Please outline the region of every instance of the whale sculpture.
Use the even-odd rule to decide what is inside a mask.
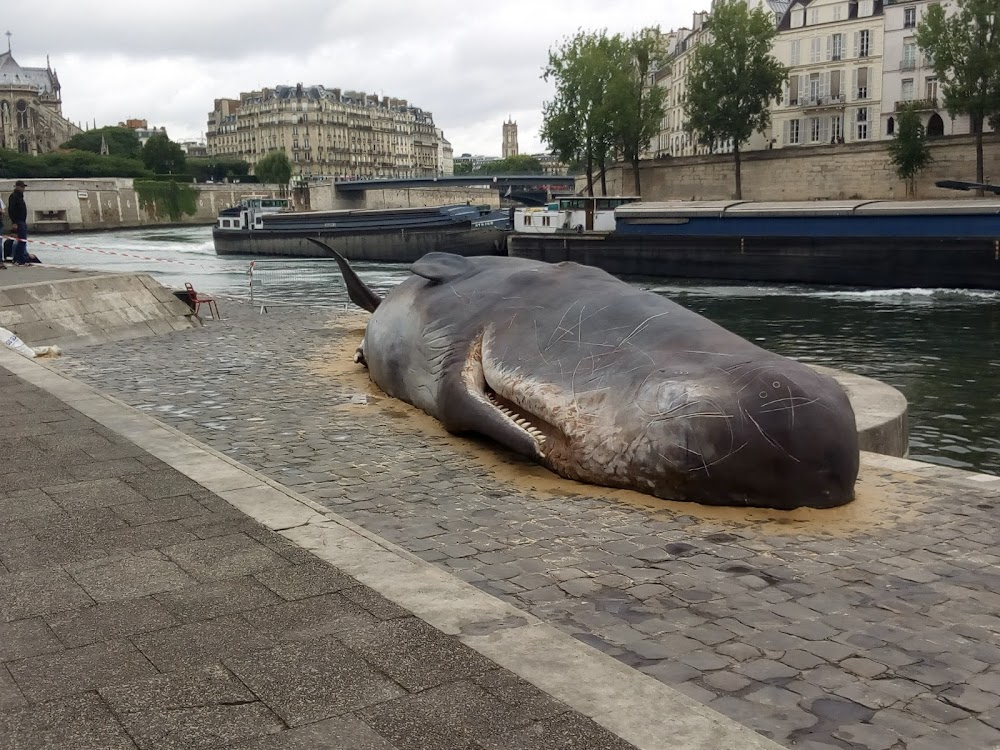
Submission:
[[[596,268],[570,263],[553,264],[502,257],[467,257],[430,252],[411,266],[412,275],[381,299],[358,278],[345,259],[330,249],[341,267],[351,300],[372,314],[354,360],[366,365],[375,384],[388,395],[407,401],[439,420],[449,432],[482,434],[570,479],[604,486],[633,489],[663,498],[717,505],[757,506],[783,509],[836,506],[852,500],[859,467],[859,446],[853,409],[839,383],[803,364],[768,352],[672,301],[629,285]]]

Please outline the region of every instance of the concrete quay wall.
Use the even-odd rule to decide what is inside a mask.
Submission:
[[[57,345],[62,348],[156,335],[200,326],[201,322],[187,305],[166,288],[145,274],[94,274],[75,277],[37,280],[34,273],[46,269],[30,269],[24,283],[7,283],[0,287],[0,326],[15,332],[28,346]]]
[[[214,224],[221,209],[233,206],[245,195],[288,196],[297,210],[329,210],[345,208],[399,208],[464,203],[499,205],[499,192],[486,189],[414,189],[376,190],[339,197],[332,183],[323,183],[291,191],[279,185],[245,184],[199,184],[194,186],[197,192],[196,213],[175,219],[159,214],[153,206],[142,206],[132,178],[99,178],[95,179],[31,179],[27,194],[29,232],[36,233],[136,228],[149,226]],[[13,190],[13,181],[0,181],[0,193],[5,199]]]
[[[905,183],[898,177],[890,160],[886,142],[777,149],[742,154],[743,199],[769,201],[786,200],[905,199]],[[734,166],[731,154],[644,161],[641,166],[642,198],[647,201],[732,199],[734,192]],[[953,136],[934,140],[931,149],[934,161],[915,181],[915,197],[919,199],[970,198],[972,193],[936,188],[935,181],[945,179],[975,181],[975,138],[968,136]],[[618,165],[608,172],[608,194],[632,195],[635,191],[631,166]],[[986,180],[995,182],[1000,178],[1000,138],[987,133],[984,144]],[[577,179],[577,190],[585,190],[585,182]]]

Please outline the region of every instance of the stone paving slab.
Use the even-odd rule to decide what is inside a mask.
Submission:
[[[75,450],[89,453],[91,465],[107,465],[97,478],[47,484],[42,470],[25,490],[0,497],[17,518],[0,548],[0,558],[20,568],[0,575],[0,748],[53,747],[82,748],[348,747],[397,748],[626,748],[635,746],[489,659],[456,635],[445,633],[266,527],[105,426],[74,413],[75,409],[0,366],[0,413],[12,413],[28,402],[65,427],[66,441],[47,438],[46,450],[76,459]],[[300,497],[250,474],[257,508],[273,493],[301,507],[283,522],[265,508],[260,513],[289,535],[300,529],[337,527],[341,536],[326,535],[327,547],[357,538],[379,550],[384,564],[397,561],[435,575],[437,569],[367,534],[347,528]],[[771,744],[636,672],[632,678],[653,689],[647,703],[694,733],[692,743],[677,745],[666,735],[638,747],[717,747],[697,739],[700,724],[748,748],[768,748]],[[454,600],[452,588],[469,589],[464,601],[496,601],[451,577],[419,583],[432,607]],[[51,388],[58,379],[71,400],[82,395],[76,385],[31,363],[0,355],[0,363]],[[194,442],[134,414],[133,433],[158,445]],[[122,426],[131,411],[108,398],[99,404],[84,396],[97,417]],[[591,663],[589,677],[601,681],[603,655],[583,648],[573,658]],[[233,467],[225,458],[201,450],[195,461]],[[627,727],[628,706],[615,712],[625,735],[645,732]],[[26,435],[19,444],[25,457],[42,448]]]
[[[642,504],[614,492],[550,479],[511,456],[488,462],[492,448],[448,436],[400,404],[380,397],[346,362],[365,318],[313,311],[257,313],[231,305],[226,324],[160,337],[155,348],[128,342],[82,350],[51,365],[88,382],[328,508],[360,527],[525,612],[788,747],[898,747],[990,747],[1000,744],[1000,727],[992,696],[1000,696],[1000,579],[994,529],[1000,512],[1000,479],[929,464],[864,454],[862,477],[869,505],[782,521],[768,514],[725,515],[681,504]],[[405,602],[409,580],[402,576],[393,597]],[[186,361],[183,372],[155,366],[162,361]],[[312,544],[302,529],[287,531],[301,544]]]

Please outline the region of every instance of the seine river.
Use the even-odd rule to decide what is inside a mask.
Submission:
[[[745,284],[741,285],[656,279],[631,282],[669,297],[766,348],[805,361],[831,366],[882,380],[900,389],[910,401],[911,458],[1000,475],[1000,293],[925,289],[878,290],[790,285]],[[247,297],[249,259],[215,256],[209,227],[153,229],[35,237],[43,242],[86,247],[80,250],[33,243],[32,249],[46,264],[114,271],[147,272],[172,289],[191,281],[198,290]],[[302,274],[265,290],[271,299],[341,305],[347,300],[333,263],[318,261],[297,263],[308,281],[301,282]],[[404,265],[358,265],[359,274],[374,288],[387,289],[407,276]]]

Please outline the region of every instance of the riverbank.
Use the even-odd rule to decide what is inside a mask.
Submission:
[[[853,743],[864,748],[983,747],[1000,741],[993,725],[1000,702],[1000,655],[992,600],[992,533],[1000,503],[1000,478],[865,453],[857,501],[840,509],[790,513],[708,508],[571,483],[474,441],[448,436],[431,420],[374,390],[363,370],[349,361],[365,317],[315,309],[284,309],[265,314],[230,301],[223,308],[226,323],[159,337],[155,347],[125,342],[87,348],[52,365],[189,435],[464,581],[790,748]],[[184,371],[157,364],[184,360]]]

